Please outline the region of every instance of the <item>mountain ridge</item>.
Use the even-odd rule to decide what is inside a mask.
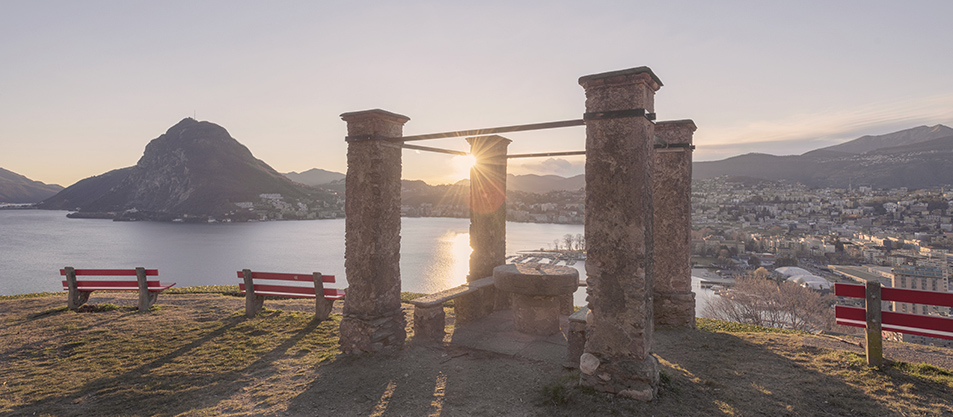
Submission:
[[[316,191],[293,182],[276,171],[263,161],[254,157],[250,150],[231,136],[226,129],[214,123],[185,118],[148,143],[139,161],[133,166],[110,171],[101,175],[82,180],[40,203],[38,207],[48,209],[70,209],[88,213],[119,213],[133,211],[149,219],[165,219],[183,216],[225,216],[231,213],[238,213],[236,202],[259,202],[261,194],[279,194],[288,200],[311,200]]]
[[[25,204],[39,202],[51,196],[65,188],[57,184],[48,184],[38,181],[33,180],[25,176],[0,167],[0,203]]]
[[[843,144],[813,150],[800,155],[779,156],[760,153],[752,153],[730,157],[722,160],[698,162],[693,163],[693,178],[703,179],[724,176],[743,176],[773,180],[787,180],[799,182],[812,187],[847,187],[851,185],[868,185],[878,188],[890,188],[905,187],[916,189],[953,184],[953,146],[953,129],[940,124],[932,126],[922,126],[878,136],[867,135]],[[936,136],[948,132],[948,136]]]

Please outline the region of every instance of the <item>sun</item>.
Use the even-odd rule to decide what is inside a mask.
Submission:
[[[469,178],[470,174],[470,169],[476,165],[476,158],[470,154],[465,155],[460,155],[452,157],[452,164],[455,170],[454,175],[462,179],[465,178]]]

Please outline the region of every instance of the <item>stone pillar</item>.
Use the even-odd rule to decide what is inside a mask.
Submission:
[[[581,77],[579,82],[586,92],[586,210],[585,227],[587,250],[586,262],[588,291],[587,341],[580,359],[581,383],[596,390],[647,401],[652,400],[657,394],[659,375],[658,360],[650,354],[653,339],[652,276],[653,213],[654,135],[654,94],[662,84],[648,67],[630,69]]]
[[[405,323],[400,300],[401,285],[399,263],[400,259],[401,147],[389,139],[402,137],[402,127],[410,118],[400,115],[377,109],[343,114],[342,119],[347,122],[348,145],[345,212],[346,216],[345,255],[345,266],[348,284],[340,330],[340,340],[343,353],[377,352],[388,346],[401,345],[405,338]]]
[[[471,148],[470,152],[477,161],[470,171],[470,220],[469,237],[472,250],[469,261],[468,282],[492,276],[494,267],[505,264],[506,207],[505,203],[506,191],[507,148],[511,141],[499,135],[467,138]],[[503,292],[498,292],[493,286],[487,286],[474,293],[459,297],[455,301],[456,320],[460,323],[465,323],[485,316],[497,309],[509,308],[509,295]]]
[[[691,217],[692,137],[696,127],[692,120],[657,122],[655,128],[655,134],[665,145],[655,149],[654,199],[654,216],[653,233],[657,238],[654,242],[654,324],[690,328],[695,328],[695,295],[692,291],[691,278]]]

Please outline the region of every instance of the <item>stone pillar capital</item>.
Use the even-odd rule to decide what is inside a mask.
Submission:
[[[394,138],[402,136],[402,126],[411,119],[406,116],[379,109],[368,110],[344,113],[339,116],[347,123],[348,136],[347,140],[360,139],[375,139]]]
[[[693,133],[697,130],[695,123],[689,119],[684,120],[664,121],[656,122],[655,131],[655,135],[667,144],[692,144]],[[692,148],[685,148],[690,151]]]
[[[654,113],[654,93],[663,85],[657,76],[646,66],[622,70],[590,75],[579,77],[579,83],[586,91],[586,106],[587,112],[600,112],[637,109],[644,109],[646,113]]]

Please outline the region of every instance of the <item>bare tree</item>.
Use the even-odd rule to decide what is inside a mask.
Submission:
[[[576,250],[584,251],[586,248],[585,236],[582,234],[577,234],[575,237],[576,246]]]
[[[726,294],[710,300],[704,311],[707,317],[762,326],[811,331],[830,330],[835,322],[831,308],[833,301],[832,295],[823,296],[809,289],[788,281],[779,282],[764,278],[762,274],[756,273],[740,277],[733,288]]]
[[[573,249],[574,238],[572,234],[567,234],[563,236],[564,249],[572,251]]]

